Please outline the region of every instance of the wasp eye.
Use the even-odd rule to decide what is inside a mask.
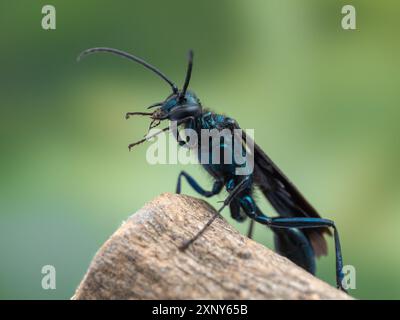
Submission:
[[[170,109],[174,107],[175,105],[176,107],[177,101],[176,99],[172,99],[168,101],[167,101],[164,107],[167,109]]]

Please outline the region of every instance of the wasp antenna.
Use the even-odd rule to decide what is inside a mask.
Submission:
[[[159,76],[164,80],[171,86],[173,93],[177,93],[178,92],[178,88],[177,87],[168,77],[155,67],[138,57],[123,51],[117,49],[105,47],[94,47],[96,48],[92,48],[85,50],[78,55],[77,60],[78,62],[83,58],[88,55],[98,52],[107,52],[124,57],[125,58],[132,60],[142,65],[148,69],[152,71]]]
[[[194,56],[193,50],[189,50],[188,55],[188,63],[186,75],[185,81],[184,83],[180,97],[182,98],[185,96],[191,77],[192,70],[193,64],[193,54]]]

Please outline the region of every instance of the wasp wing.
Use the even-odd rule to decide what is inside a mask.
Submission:
[[[255,183],[259,188],[280,216],[287,217],[314,217],[319,218],[320,216],[316,210],[305,198],[296,187],[277,166],[253,140],[243,131],[239,136],[242,141],[243,145],[248,151],[253,149],[254,163],[254,169],[253,174]],[[327,244],[323,234],[331,235],[330,229],[323,227],[321,228],[310,228],[302,230],[312,244],[316,256],[327,255]],[[235,128],[240,129],[236,123]]]

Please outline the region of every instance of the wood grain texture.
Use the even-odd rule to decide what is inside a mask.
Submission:
[[[73,299],[351,299],[348,295],[316,278],[280,255],[240,234],[222,218],[217,218],[202,236],[184,252],[178,249],[185,240],[189,239],[205,224],[215,211],[207,202],[187,196],[165,193],[148,203],[136,213],[127,219],[100,249],[92,261],[86,274],[76,291]]]

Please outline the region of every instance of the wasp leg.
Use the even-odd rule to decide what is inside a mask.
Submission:
[[[247,237],[251,239],[253,238],[254,226],[254,221],[255,220],[251,219],[250,220],[249,228],[247,233]]]
[[[283,218],[279,217],[273,218],[268,217],[262,213],[255,203],[253,198],[249,195],[246,195],[240,198],[243,210],[249,215],[249,217],[260,223],[268,226],[272,228],[291,229],[315,228],[324,227],[332,227],[334,230],[334,235],[336,259],[336,280],[338,288],[346,292],[342,285],[342,281],[344,277],[342,270],[343,268],[343,262],[338,231],[333,221],[321,218],[303,217],[295,217]]]
[[[125,118],[127,119],[131,118],[129,117],[135,115],[147,116],[151,116],[152,114],[153,113],[143,112],[128,112],[125,114]]]
[[[196,180],[187,173],[185,171],[181,171],[178,177],[178,179],[176,189],[176,193],[179,194],[181,193],[181,183],[182,177],[184,177],[192,188],[198,193],[203,196],[207,197],[211,197],[217,194],[219,194],[223,187],[223,181],[221,180],[217,180],[215,181],[211,191],[204,190],[197,182]]]
[[[239,222],[243,222],[247,217],[247,216],[243,214],[241,209],[239,201],[236,200],[238,199],[233,199],[230,203],[229,205],[231,214],[231,217],[235,220]]]
[[[223,204],[220,209],[216,212],[214,214],[203,227],[200,231],[189,240],[183,243],[183,244],[180,248],[180,250],[184,250],[188,248],[192,243],[200,237],[203,233],[220,214],[225,207],[230,204],[230,203],[238,194],[251,185],[251,180],[249,176],[246,176],[230,193],[226,199],[224,200]]]

